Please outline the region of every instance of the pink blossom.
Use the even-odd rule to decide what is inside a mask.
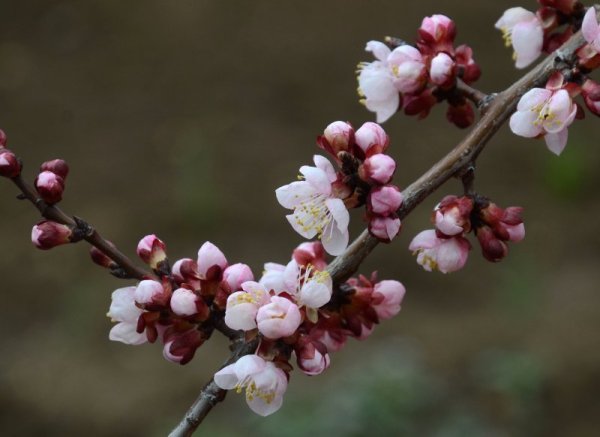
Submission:
[[[332,189],[332,184],[337,178],[332,165],[324,157],[316,155],[314,159],[316,167],[304,166],[299,169],[304,179],[281,187],[276,190],[276,195],[279,202],[283,207],[294,210],[293,214],[286,216],[295,231],[304,237],[309,239],[316,236],[320,238],[326,251],[333,255],[339,255],[345,250],[349,239],[348,229],[349,219],[349,214],[343,201],[336,197]]]
[[[397,234],[400,232],[401,222],[396,213],[388,216],[375,216],[370,219],[368,227],[370,233],[383,242],[389,242],[394,239]]]
[[[409,250],[413,251],[417,256],[417,261],[426,271],[438,270],[443,273],[453,272],[463,268],[467,260],[470,247],[469,241],[462,237],[458,236],[446,239],[438,238],[434,229],[423,231],[416,236],[409,245]]]
[[[598,24],[597,15],[594,7],[589,7],[584,17],[581,30],[585,39],[591,46],[596,52],[600,53],[600,25]]]
[[[226,366],[214,375],[214,381],[220,388],[228,390],[236,389],[238,393],[245,389],[246,399],[247,404],[254,412],[262,416],[267,416],[274,413],[282,406],[283,396],[287,388],[287,378],[285,373],[271,362],[267,361],[256,355],[247,355],[240,358],[236,363]]]
[[[134,296],[137,287],[126,287],[115,290],[112,294],[112,300],[109,311],[107,315],[112,321],[117,323],[111,330],[109,334],[109,339],[113,341],[118,341],[132,345],[139,345],[147,342],[146,333],[137,333],[137,325],[139,317],[144,311],[136,306]]]
[[[270,297],[268,292],[263,285],[253,281],[249,281],[242,284],[242,291],[235,292],[228,296],[227,300],[225,316],[224,320],[227,326],[235,330],[242,330],[247,331],[257,328],[256,319],[258,309],[270,301]]]
[[[305,306],[310,309],[317,309],[328,303],[331,298],[333,290],[332,280],[330,274],[326,271],[320,271],[310,264],[302,267],[293,259],[286,267],[284,272],[285,290],[295,298],[299,306]]]
[[[473,207],[473,202],[471,198],[465,196],[461,197],[453,196],[446,196],[436,207],[434,211],[434,221],[437,229],[444,234],[448,236],[452,236],[461,234],[470,230],[470,217]]]
[[[284,297],[276,296],[271,296],[270,302],[259,308],[256,317],[256,321],[258,329],[266,338],[273,339],[278,339],[292,335],[300,325],[302,321],[302,317],[299,309],[297,305]]]
[[[359,171],[360,177],[368,182],[383,185],[391,181],[396,168],[396,164],[393,158],[386,154],[378,153],[370,156],[364,161]]]
[[[254,276],[249,266],[245,264],[241,263],[237,263],[226,268],[223,273],[223,279],[229,286],[231,290],[239,290],[243,282],[254,281]]]
[[[399,281],[391,280],[384,280],[375,284],[372,296],[373,302],[371,305],[380,319],[389,319],[398,314],[403,299],[406,292],[405,287]]]
[[[153,269],[157,268],[158,264],[167,259],[166,250],[166,246],[164,242],[160,240],[157,236],[152,234],[153,235],[148,235],[141,239],[137,247],[137,253],[139,257]]]
[[[173,294],[170,300],[170,306],[174,313],[180,316],[190,316],[195,314],[198,312],[197,303],[198,299],[200,299],[194,292],[188,289],[184,288],[179,288],[173,292]]]
[[[33,227],[31,236],[32,242],[36,247],[43,250],[47,250],[63,244],[69,243],[72,235],[72,231],[68,226],[55,222],[47,220],[43,220]]]
[[[385,44],[377,41],[371,41],[367,43],[365,50],[372,52],[376,59],[376,61],[369,63],[362,63],[358,65],[359,74],[358,79],[359,86],[358,93],[362,97],[361,102],[371,111],[376,113],[378,123],[382,123],[388,119],[397,111],[400,104],[400,97],[399,92],[394,83],[394,78],[392,70],[388,64],[387,60],[390,50]]]
[[[566,145],[568,137],[568,127],[574,120],[578,109],[565,89],[553,90],[538,88],[533,88],[521,97],[517,107],[517,111],[510,118],[510,128],[514,134],[528,138],[532,138],[543,135],[548,149],[557,155],[561,153]]]
[[[512,45],[517,68],[524,68],[528,66],[540,56],[542,50],[544,35],[542,24],[535,14],[520,7],[514,7],[505,11],[501,18],[496,22],[495,27],[502,31],[504,40],[507,47]]]
[[[396,212],[402,204],[403,198],[402,194],[397,186],[390,185],[374,188],[369,194],[367,202],[368,207],[371,212],[380,215],[388,215]]]
[[[197,262],[198,264],[198,272],[200,279],[213,279],[213,276],[221,273],[227,266],[227,261],[222,251],[216,246],[210,242],[205,242],[199,250]]]
[[[447,54],[442,52],[436,55],[431,61],[430,74],[430,79],[434,84],[442,86],[448,86],[454,82],[455,72],[455,61]]]
[[[313,341],[303,336],[297,343],[295,350],[298,366],[304,373],[310,376],[318,375],[325,371],[330,366],[330,359],[326,346],[317,341]]]
[[[419,50],[409,45],[401,45],[393,50],[387,58],[388,63],[392,71],[393,77],[393,83],[397,90],[403,93],[413,93],[418,91],[424,87],[427,81],[427,69],[422,56]]]
[[[355,132],[355,139],[356,143],[365,154],[366,155],[370,155],[374,153],[384,153],[389,144],[389,137],[384,130],[379,124],[371,122],[366,122]]]

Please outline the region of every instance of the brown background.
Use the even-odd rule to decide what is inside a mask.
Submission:
[[[510,1],[184,1],[4,1],[0,6],[0,125],[9,135],[9,144],[26,162],[25,172],[31,179],[41,161],[62,156],[72,167],[63,208],[87,219],[130,255],[143,234],[156,233],[167,242],[171,260],[191,255],[209,238],[234,262],[246,262],[258,273],[264,261],[285,262],[300,239],[289,227],[272,191],[295,177],[298,168],[316,154],[314,139],[330,121],[344,118],[357,126],[374,117],[358,104],[354,71],[357,62],[372,59],[363,50],[366,41],[392,35],[412,40],[422,17],[439,11],[456,19],[459,42],[471,44],[484,73],[478,86],[488,92],[504,88],[519,76],[493,25]],[[253,416],[240,396],[233,395],[205,421],[205,435],[333,435],[396,434],[445,436],[464,435],[594,435],[600,425],[600,339],[598,196],[599,173],[598,120],[589,118],[573,126],[568,147],[560,160],[549,153],[541,141],[525,141],[503,128],[480,159],[476,188],[503,206],[523,205],[528,237],[498,266],[483,261],[476,246],[464,271],[447,276],[423,272],[406,249],[411,237],[429,225],[428,212],[444,194],[458,192],[459,183],[451,181],[406,220],[400,237],[390,246],[378,247],[361,269],[366,274],[377,267],[381,277],[401,279],[409,290],[401,314],[378,329],[368,342],[350,341],[346,349],[335,355],[329,372],[313,379],[294,372],[282,411],[266,420]],[[131,347],[107,341],[111,322],[105,317],[112,290],[125,285],[89,262],[84,244],[48,252],[36,251],[27,240],[37,217],[31,206],[13,200],[16,190],[6,181],[0,184],[1,213],[0,424],[1,435],[165,435],[227,354],[225,341],[218,338],[199,350],[193,362],[183,368],[165,361],[158,346]],[[407,186],[465,134],[446,123],[440,107],[424,122],[397,116],[384,125],[392,139],[391,153],[397,160],[396,184]],[[352,236],[364,228],[358,211],[352,215]]]

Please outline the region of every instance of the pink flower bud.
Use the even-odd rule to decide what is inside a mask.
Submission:
[[[200,287],[200,278],[198,272],[198,266],[197,262],[190,258],[181,259],[176,261],[172,268],[172,273],[175,280],[178,284],[185,283],[191,285],[196,288],[196,289]]]
[[[362,179],[368,182],[382,185],[390,182],[394,174],[396,167],[396,163],[390,156],[383,154],[375,154],[366,159],[359,169],[359,174]]]
[[[382,127],[379,124],[371,122],[366,122],[355,132],[355,139],[356,143],[364,153],[368,156],[375,153],[381,153],[385,151],[389,144],[389,138]]]
[[[390,54],[387,59],[393,74],[393,82],[395,87],[402,93],[414,93],[420,90],[426,85],[427,79],[427,70],[422,56],[419,50],[409,45],[402,45],[393,50]]]
[[[163,357],[169,361],[183,365],[188,363],[193,357],[197,349],[204,343],[205,339],[201,332],[194,328],[188,331],[181,333],[175,333],[168,335],[165,339],[165,345],[163,351]]]
[[[370,219],[368,227],[370,233],[381,241],[386,243],[391,241],[399,233],[401,225],[400,220],[396,214],[392,214],[386,217],[380,216],[374,216]]]
[[[269,303],[261,307],[258,311],[256,318],[258,329],[266,338],[273,339],[278,339],[292,335],[300,325],[302,321],[302,317],[297,305],[285,298],[277,296],[272,296]]]
[[[93,262],[98,265],[105,268],[110,268],[116,266],[115,262],[96,247],[92,246],[90,250],[90,255]],[[114,244],[110,242],[107,243],[114,248]]]
[[[400,311],[400,307],[406,291],[402,283],[394,280],[386,280],[376,283],[373,292],[371,305],[380,319],[389,319],[396,315]]]
[[[437,14],[430,17],[425,17],[422,22],[421,27],[418,29],[419,39],[418,45],[422,53],[436,53],[442,51],[451,52],[453,49],[453,43],[456,33],[455,23],[449,18],[443,15]]]
[[[368,197],[367,204],[370,211],[376,214],[385,216],[396,212],[401,205],[403,200],[403,196],[398,187],[391,185],[384,186],[378,187],[371,191]]]
[[[600,84],[590,79],[584,83],[582,90],[582,95],[584,99],[586,105],[591,112],[596,115],[600,117]]]
[[[296,346],[295,351],[297,358],[298,367],[306,374],[312,376],[320,374],[328,368],[330,364],[330,358],[327,352],[327,348],[320,342],[311,340],[304,335],[298,342]]]
[[[0,130],[0,148],[2,148],[6,147],[7,141],[7,137],[5,132],[1,129]]]
[[[10,151],[4,148],[0,148],[0,176],[11,178],[18,176],[21,172],[21,165],[17,157]]]
[[[457,47],[455,53],[455,59],[457,64],[459,68],[462,72],[460,76],[465,83],[470,84],[478,80],[481,74],[481,70],[477,63],[473,60],[473,52],[471,48],[467,45],[462,45]]]
[[[134,296],[136,302],[141,305],[148,306],[165,306],[169,301],[170,293],[165,290],[160,282],[153,280],[143,280],[138,285],[135,291]]]
[[[38,176],[35,181],[36,188],[42,199],[49,204],[54,204],[62,200],[62,196],[65,186],[64,181],[62,177],[50,171],[43,171]]]
[[[147,264],[153,269],[157,268],[159,264],[167,259],[166,251],[166,245],[156,235],[152,234],[146,236],[139,241],[137,248],[137,255]]]
[[[445,87],[452,85],[454,83],[455,75],[455,64],[453,59],[447,54],[442,52],[436,55],[431,61],[430,74],[430,79],[434,84]]]
[[[68,226],[51,221],[45,220],[35,225],[32,230],[32,242],[38,249],[47,250],[57,246],[69,243],[72,232]]]
[[[170,307],[174,313],[180,316],[191,316],[198,313],[197,301],[201,299],[192,291],[188,289],[184,288],[179,288],[173,292],[170,302]]]
[[[473,209],[473,202],[471,198],[465,196],[461,197],[453,196],[446,196],[434,210],[434,223],[440,232],[448,236],[460,235],[464,232],[469,232],[471,227],[470,220],[470,216]]]
[[[488,226],[481,226],[476,229],[476,234],[481,247],[483,256],[488,260],[492,262],[497,262],[499,261],[508,255],[508,247],[505,242],[497,238],[492,229]]]
[[[222,251],[216,246],[210,242],[205,242],[198,251],[198,272],[201,279],[209,280],[214,279],[221,274],[221,273],[227,266],[227,261]]]
[[[226,268],[223,273],[223,279],[229,286],[231,291],[236,291],[241,289],[242,283],[249,281],[254,281],[254,276],[249,266],[241,263],[237,263]]]
[[[335,121],[327,126],[324,131],[323,136],[318,137],[317,142],[320,147],[336,157],[340,151],[349,151],[354,142],[354,129],[349,123],[341,121]]]
[[[48,171],[52,172],[56,174],[65,180],[69,172],[69,168],[67,164],[64,160],[60,159],[56,159],[49,161],[45,162],[41,165],[40,172]]]
[[[437,97],[434,96],[432,92],[433,88],[427,88],[419,94],[414,96],[408,95],[404,96],[403,103],[403,107],[405,114],[410,116],[415,115],[420,119],[426,118],[433,106],[438,102]]]
[[[475,114],[471,105],[465,100],[462,104],[456,105],[449,105],[446,113],[446,117],[448,121],[452,123],[459,128],[463,129],[468,127],[472,125],[475,119]]]
[[[323,246],[318,240],[314,242],[309,242],[301,243],[293,252],[292,256],[299,266],[303,266],[312,265],[315,269],[320,271],[326,269],[327,265],[325,258],[325,252]]]

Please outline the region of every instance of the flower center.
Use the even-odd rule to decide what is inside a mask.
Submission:
[[[325,229],[332,219],[331,213],[325,203],[327,196],[320,194],[316,194],[307,200],[300,203],[295,212],[295,222],[301,227],[304,232],[308,232],[312,230],[316,231],[318,238],[322,238]]]

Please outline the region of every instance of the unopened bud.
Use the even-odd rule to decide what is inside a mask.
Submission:
[[[449,105],[447,111],[446,116],[448,121],[452,123],[459,128],[463,129],[468,127],[472,125],[475,119],[475,114],[472,107],[468,102],[464,101],[462,104],[456,105]]]
[[[437,14],[430,17],[425,17],[422,22],[421,26],[418,30],[419,39],[418,46],[422,53],[425,52],[433,53],[444,52],[451,52],[453,49],[453,43],[456,33],[455,23],[451,19],[443,15]]]
[[[146,236],[139,241],[137,248],[137,253],[139,257],[153,269],[157,269],[159,264],[167,259],[165,244],[156,235],[152,234]]]
[[[476,234],[481,246],[483,256],[488,260],[492,262],[498,262],[508,255],[508,246],[501,240],[497,238],[492,230],[489,226],[482,226],[476,229]]]
[[[387,185],[385,186],[377,187],[371,191],[368,197],[367,204],[370,211],[376,214],[385,216],[396,212],[402,203],[403,199],[402,193],[400,191],[395,185]]]
[[[313,242],[307,242],[301,243],[298,247],[294,249],[292,256],[299,266],[305,266],[312,265],[317,270],[321,271],[326,269],[327,265],[325,257],[325,252],[322,243],[318,240]]]
[[[49,161],[45,162],[41,165],[40,172],[49,171],[54,173],[63,178],[63,180],[66,179],[69,172],[69,168],[65,160],[59,159]]]
[[[400,230],[401,224],[400,220],[396,214],[385,217],[376,215],[370,218],[368,228],[370,233],[380,241],[388,243],[397,235]]]
[[[72,230],[67,226],[56,222],[45,220],[40,222],[33,227],[31,236],[33,244],[39,249],[46,250],[65,244],[70,243],[70,238],[72,234]]]
[[[226,268],[223,273],[223,279],[228,285],[231,291],[236,291],[241,290],[241,284],[248,281],[253,281],[254,277],[253,273],[248,265],[241,263],[237,263]]]
[[[596,115],[600,117],[600,84],[590,79],[585,82],[582,89],[582,95],[584,99],[586,105],[591,112]]]
[[[317,141],[319,146],[331,154],[336,157],[340,151],[348,151],[354,143],[354,129],[349,123],[341,121],[335,121],[326,127],[323,134]]]
[[[216,246],[210,242],[205,242],[198,251],[198,271],[201,279],[209,280],[213,279],[221,273],[227,266],[227,261],[222,251]]]
[[[10,151],[4,148],[0,148],[0,176],[11,178],[18,176],[21,172],[21,165],[17,157]]]
[[[306,336],[302,336],[300,340],[297,342],[295,350],[297,358],[298,367],[306,374],[312,376],[320,374],[328,368],[330,364],[330,358],[328,354],[327,347],[322,343],[316,340],[311,340]]]
[[[6,147],[7,141],[7,137],[5,132],[1,129],[0,130],[0,148],[2,148]]]
[[[200,278],[198,272],[198,265],[196,261],[190,258],[184,258],[176,261],[172,268],[172,273],[174,278],[176,282],[180,284],[185,283],[189,284],[196,288],[200,287]]]
[[[366,122],[355,132],[355,142],[367,156],[377,153],[381,153],[385,151],[389,144],[389,138],[385,131],[379,124],[371,122]]]
[[[179,288],[173,292],[170,302],[171,310],[176,314],[180,316],[191,316],[198,313],[198,309],[196,303],[201,298],[192,291],[188,289],[184,288]]]
[[[36,188],[42,199],[49,204],[54,204],[62,200],[62,196],[65,187],[64,180],[62,177],[50,171],[43,171],[38,176],[35,181]]]
[[[396,168],[396,162],[389,156],[381,153],[373,155],[366,159],[359,169],[359,174],[362,179],[370,183],[379,184],[383,185],[391,181]]]
[[[138,285],[134,293],[135,302],[150,308],[165,306],[169,301],[171,293],[163,287],[163,286],[160,282],[153,280],[143,280]]]
[[[112,268],[116,266],[116,263],[103,252],[94,246],[92,246],[90,250],[90,255],[93,262],[98,265],[105,268]],[[108,242],[111,247],[115,246],[110,242]]]
[[[440,86],[445,87],[452,85],[454,83],[455,75],[455,61],[447,54],[442,52],[436,55],[431,61],[430,74],[430,78],[433,83]]]

